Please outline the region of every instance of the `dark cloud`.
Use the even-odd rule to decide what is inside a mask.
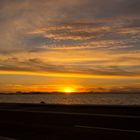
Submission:
[[[52,26],[48,26],[45,28],[40,28],[35,30],[30,33],[29,34],[26,42],[28,42],[32,44],[34,44],[34,49],[36,45],[40,48],[37,48],[41,50],[42,49],[41,45],[45,49],[57,49],[61,48],[66,49],[71,47],[76,49],[85,46],[84,49],[88,48],[92,49],[96,49],[109,48],[109,50],[113,49],[117,49],[118,51],[122,50],[126,51],[131,50],[138,50],[139,48],[139,37],[140,33],[137,27],[130,27],[130,22],[129,24],[126,22],[130,21],[131,23],[131,20],[126,20],[122,25],[122,21],[117,24],[117,26],[116,27],[116,22],[110,22],[109,21],[110,25],[104,24],[106,22],[99,22],[99,26],[97,22],[89,23],[80,23],[64,24]]]

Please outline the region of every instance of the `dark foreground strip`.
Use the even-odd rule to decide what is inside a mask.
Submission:
[[[90,129],[103,130],[108,131],[121,132],[132,133],[136,133],[140,134],[140,131],[132,130],[125,130],[121,129],[107,128],[102,127],[104,128],[98,127],[90,126],[86,126],[76,125],[73,127],[84,129]]]

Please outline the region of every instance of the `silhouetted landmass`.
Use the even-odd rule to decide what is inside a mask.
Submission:
[[[88,92],[73,92],[68,94],[140,94],[140,92],[138,91],[131,92],[133,91],[130,92],[126,91],[122,91],[118,92],[120,91],[116,92],[118,91],[106,92],[95,92],[92,91]],[[21,95],[19,94],[24,95],[29,95],[34,94],[32,95],[37,94],[65,94],[65,92],[27,92],[17,91],[19,92],[11,93],[10,92],[4,93],[0,93],[1,94],[6,94],[15,95],[16,94]]]

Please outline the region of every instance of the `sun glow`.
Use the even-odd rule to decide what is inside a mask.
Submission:
[[[65,92],[66,93],[70,93],[73,92],[69,89],[66,89]]]
[[[63,92],[69,94],[75,91],[74,90],[73,88],[65,88],[64,87]]]

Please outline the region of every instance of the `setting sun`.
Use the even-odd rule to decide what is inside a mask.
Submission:
[[[66,93],[70,93],[73,92],[69,89],[66,89],[65,92]]]
[[[65,88],[63,90],[64,93],[71,93],[75,91],[73,88],[69,87]]]

